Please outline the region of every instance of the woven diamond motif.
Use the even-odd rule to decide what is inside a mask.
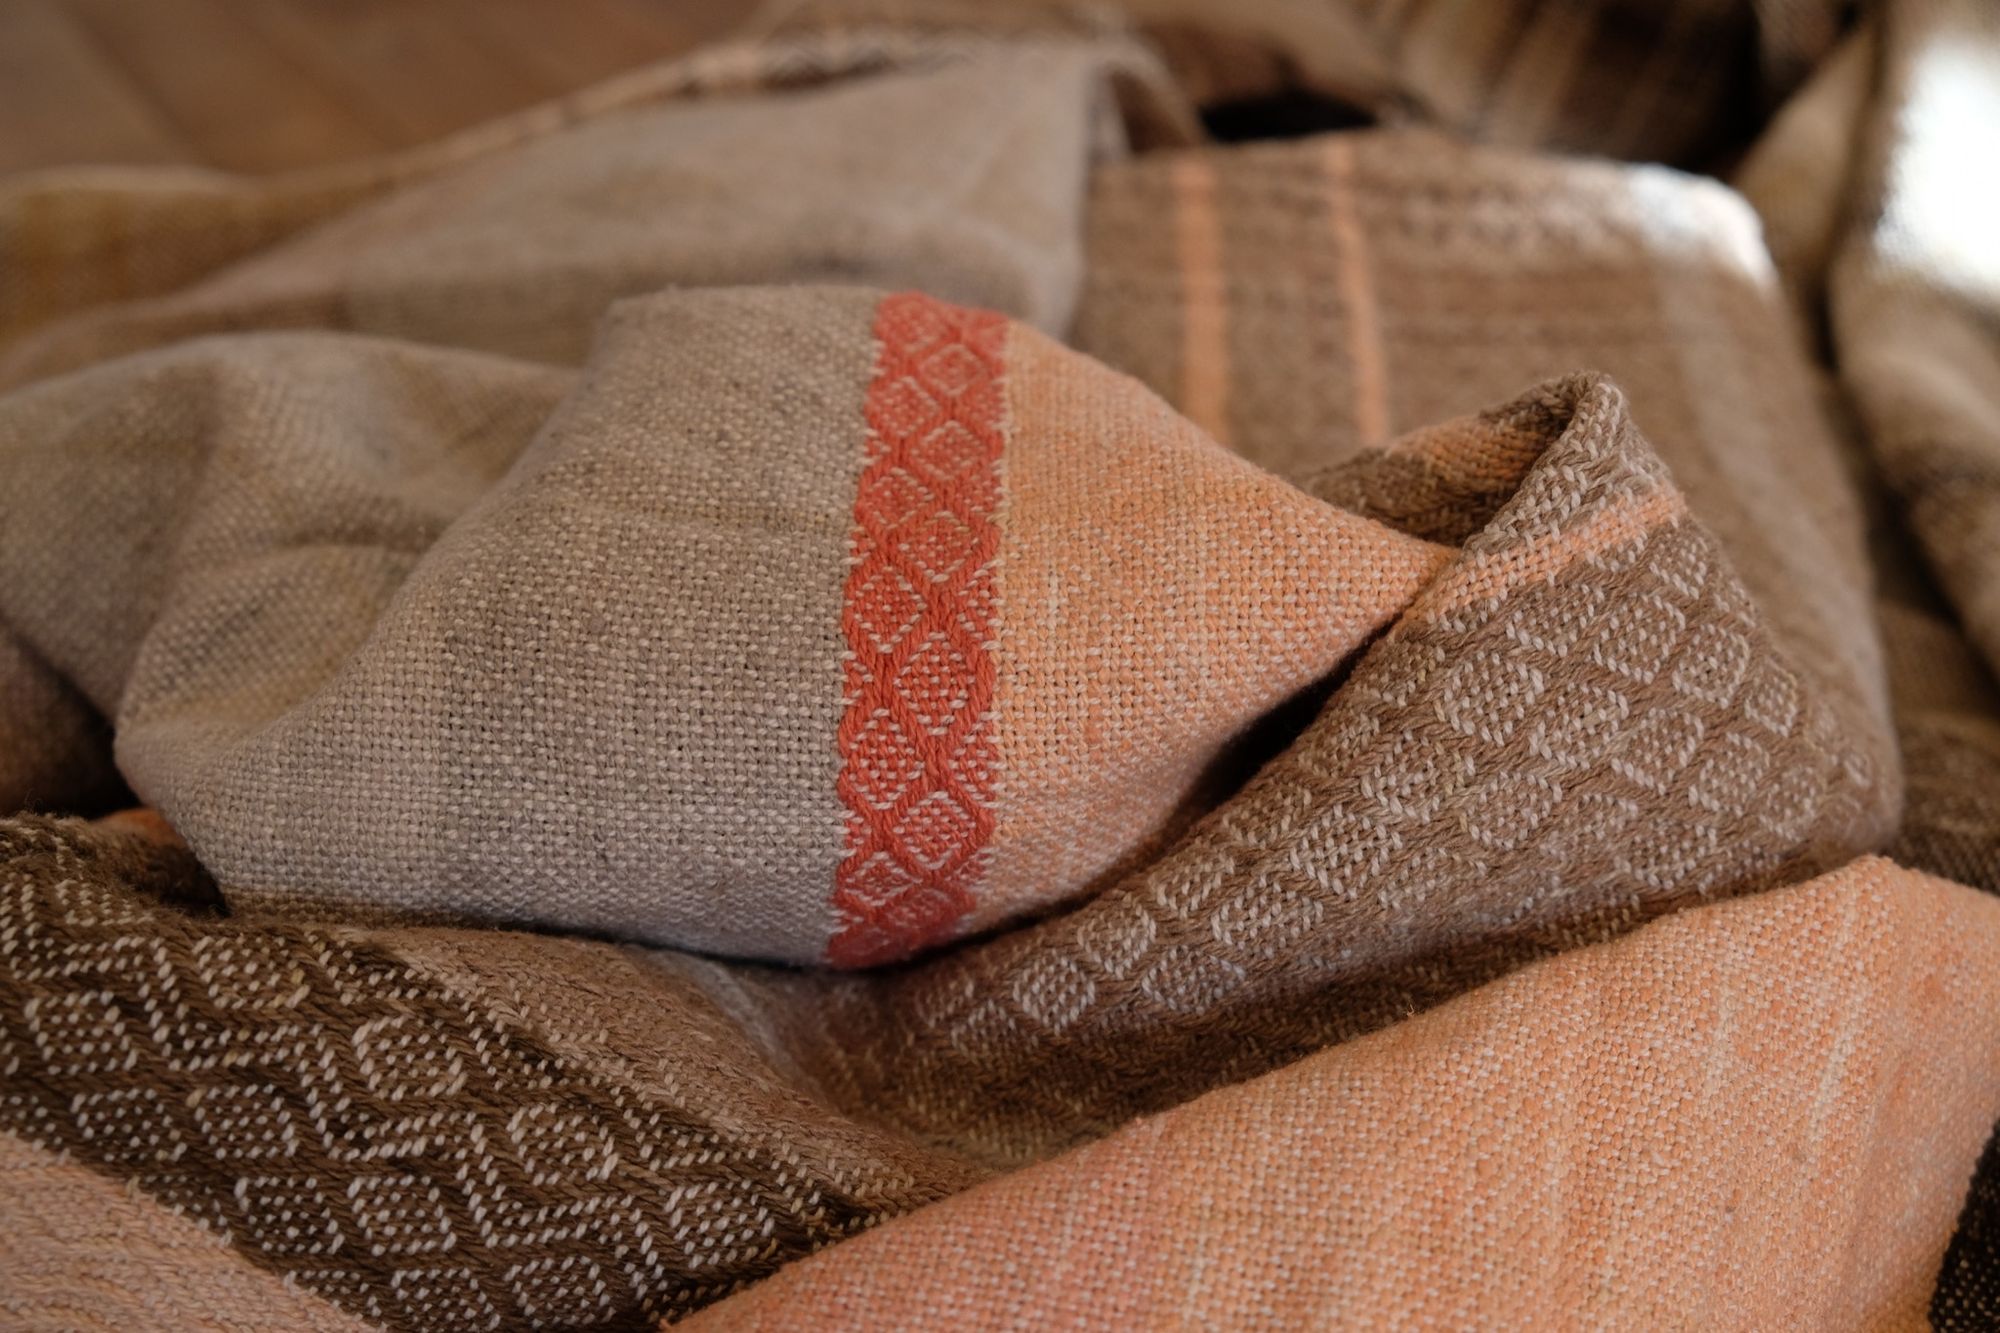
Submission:
[[[936,503],[934,493],[909,470],[901,467],[893,467],[872,475],[862,483],[861,499],[868,512],[885,527],[894,528]]]
[[[770,1218],[768,1209],[720,1180],[684,1186],[669,1203],[666,1214],[675,1239],[687,1249],[691,1266],[737,1263],[762,1245]]]
[[[1764,748],[1748,736],[1737,734],[1724,737],[1718,746],[1696,767],[1689,797],[1696,804],[1716,814],[1731,818],[1751,809],[1758,803],[1770,759]]]
[[[260,1248],[278,1256],[329,1255],[341,1249],[346,1241],[329,1199],[318,1178],[310,1175],[258,1175],[245,1176],[236,1182],[234,1194],[242,1216],[244,1230],[257,1236]]]
[[[507,1133],[514,1150],[534,1185],[548,1185],[569,1177],[601,1179],[608,1175],[618,1158],[610,1129],[582,1110],[551,1103],[539,1103],[517,1109],[507,1120]]]
[[[1121,898],[1107,903],[1087,920],[1077,939],[1080,954],[1088,963],[1114,979],[1123,979],[1150,950],[1158,931],[1158,925],[1139,900]]]
[[[1435,712],[1460,735],[1473,736],[1490,745],[1504,744],[1547,689],[1547,677],[1529,661],[1494,650],[1470,653],[1443,676]]]
[[[1496,851],[1512,850],[1532,841],[1566,795],[1559,785],[1540,774],[1500,772],[1469,789],[1456,814],[1466,835],[1482,847]]]
[[[1053,1032],[1060,1032],[1090,1007],[1096,995],[1096,985],[1086,970],[1067,958],[1057,954],[1050,954],[1033,961],[1015,977],[1012,994],[1015,1002],[1023,1011]]]
[[[0,942],[40,935],[64,961],[60,985],[29,979],[10,964],[0,968],[0,1128],[111,1173],[240,1248],[256,1263],[362,1317],[416,1330],[653,1321],[769,1270],[774,1236],[797,1253],[915,1201],[869,1177],[869,1198],[738,1139],[612,1064],[573,1063],[530,1040],[502,1012],[477,1006],[355,934],[195,918],[121,887],[141,922],[79,927],[59,915],[62,896],[17,892],[47,870],[46,855],[29,870],[0,860]],[[101,1023],[72,1021],[46,1051],[32,1039],[29,1014],[91,1015],[109,1003],[122,1018],[137,1060],[82,1074],[57,1071],[97,1060]],[[268,1018],[255,1015],[258,975],[307,992]],[[687,1183],[712,1192],[686,1208],[670,1200]],[[171,1027],[197,1034],[181,1046],[144,1037]],[[92,836],[82,827],[43,840],[43,847]]]
[[[1141,977],[1140,988],[1149,999],[1170,1012],[1197,1013],[1211,1009],[1220,997],[1239,986],[1243,973],[1240,967],[1206,952],[1183,947],[1171,950],[1157,959]]]
[[[924,617],[925,604],[907,577],[895,566],[884,563],[873,567],[858,591],[855,612],[858,624],[876,655],[891,655]]]
[[[499,1312],[470,1272],[461,1267],[427,1267],[400,1271],[392,1280],[391,1293],[407,1317],[420,1327],[440,1329],[499,1329],[502,1322]]]
[[[1688,636],[1679,659],[1669,677],[1672,684],[1684,693],[1717,706],[1726,706],[1731,702],[1747,671],[1751,657],[1750,643],[1743,634],[1725,625],[1705,624],[1695,628]]]
[[[373,1255],[402,1257],[452,1249],[457,1241],[443,1206],[443,1194],[434,1186],[406,1172],[360,1176],[348,1186],[348,1199],[363,1242]]]
[[[1285,956],[1292,946],[1316,928],[1325,914],[1325,904],[1317,895],[1303,892],[1272,876],[1253,881],[1246,889],[1227,898],[1209,918],[1211,932],[1218,944],[1241,957],[1270,958]]]
[[[1659,594],[1649,594],[1612,608],[1600,620],[1591,659],[1641,684],[1649,684],[1669,658],[1687,622],[1681,610]]]
[[[256,936],[231,936],[197,939],[191,949],[194,972],[206,988],[208,1003],[219,1009],[265,1015],[282,1014],[292,1011],[309,989],[297,966],[287,966],[283,942]]]
[[[1675,780],[1692,759],[1705,733],[1704,725],[1695,714],[1673,709],[1660,709],[1645,715],[1625,732],[1609,761],[1612,769],[1632,782],[1657,794],[1667,794]]]
[[[1464,747],[1447,738],[1414,729],[1403,731],[1359,777],[1359,790],[1391,817],[1421,822],[1433,816],[1472,776],[1471,761]]]
[[[847,886],[851,895],[858,903],[880,911],[921,889],[925,881],[922,876],[907,868],[900,859],[886,851],[877,851],[850,873]]]
[[[915,373],[924,385],[946,398],[957,398],[987,379],[989,372],[979,356],[963,343],[952,341],[922,357],[916,364]]]
[[[987,463],[987,451],[983,442],[963,424],[955,420],[947,420],[917,441],[908,453],[910,464],[919,474],[940,485],[950,485]]]
[[[1523,604],[1503,622],[1503,631],[1508,638],[1527,648],[1563,657],[1573,650],[1603,612],[1607,601],[1602,590],[1589,583],[1557,588],[1549,588],[1528,593],[1521,599]]]
[[[1582,681],[1569,681],[1552,691],[1528,737],[1529,753],[1565,767],[1587,768],[1597,763],[1611,743],[1621,734],[1632,708],[1624,693]]]
[[[988,997],[978,1000],[951,1024],[948,1039],[956,1049],[995,1060],[997,1069],[1004,1070],[1010,1053],[1017,1052],[1024,1033],[1023,1016],[998,997]],[[977,1099],[969,1091],[968,1101]]]
[[[844,854],[832,887],[837,926],[827,956],[838,965],[859,965],[896,959],[940,937],[972,907],[994,822],[988,799],[995,769],[990,724],[994,685],[992,564],[998,553],[999,464],[1004,408],[999,382],[1005,319],[912,294],[887,298],[877,306],[874,328],[880,351],[863,409],[867,425],[842,620],[847,647],[838,793],[847,811]],[[920,479],[925,502],[898,478]]]
[[[936,400],[912,379],[905,378],[896,381],[882,390],[877,401],[877,412],[885,427],[905,435],[916,435],[932,429],[941,417],[941,409]]]
[[[299,1149],[299,1134],[294,1119],[277,1087],[271,1083],[245,1086],[221,1086],[204,1089],[192,1100],[191,1115],[209,1153],[219,1161],[260,1161],[290,1157]]]
[[[507,1270],[503,1276],[522,1314],[540,1326],[575,1327],[601,1322],[612,1314],[611,1291],[598,1264],[581,1255],[542,1258]]]
[[[928,884],[881,905],[876,920],[891,938],[905,937],[924,928],[924,924],[939,915],[952,911],[953,900],[942,890]],[[976,863],[984,856],[984,852],[975,852],[971,859]]]
[[[893,717],[884,713],[878,713],[866,719],[849,748],[845,775],[850,783],[852,795],[872,809],[886,811],[895,807],[907,791],[924,778],[925,768],[921,754],[910,743]]]
[[[938,789],[911,806],[899,824],[897,832],[909,858],[926,871],[936,871],[961,854],[974,832],[975,820],[971,811],[950,791]]]
[[[123,1167],[140,1167],[177,1162],[188,1148],[161,1096],[151,1088],[139,1087],[76,1094],[70,1104],[77,1131],[103,1161]]]
[[[1781,662],[1767,661],[1758,663],[1750,673],[1750,681],[1744,690],[1742,705],[1747,716],[1776,736],[1782,738],[1790,735],[1799,715],[1799,685],[1789,669]]]
[[[1617,850],[1615,864],[1618,873],[1656,892],[1668,892],[1691,883],[1701,865],[1716,854],[1720,839],[1712,825],[1672,817],[1656,821],[1651,825],[1656,837],[1626,840]]]
[[[918,522],[907,523],[900,529],[902,536],[895,549],[906,559],[911,570],[930,585],[943,584],[959,573],[968,561],[980,557],[981,545],[979,535],[964,521],[948,511],[940,511]]]
[[[395,1103],[406,1098],[436,1098],[451,1095],[464,1085],[465,1071],[459,1055],[449,1047],[443,1034],[414,1016],[395,1015],[368,1023],[352,1033],[352,1045],[371,1094]]]
[[[30,1035],[54,1073],[67,1077],[133,1068],[139,1056],[113,993],[101,990],[70,992],[32,1001],[23,1010]]]
[[[970,667],[965,655],[945,633],[933,631],[905,661],[892,683],[915,722],[928,735],[939,736],[952,729],[961,716],[973,707],[973,693],[966,683]]]
[[[43,910],[59,917],[74,916],[99,928],[111,930],[130,929],[144,922],[143,916],[128,911],[115,900],[87,885],[65,881],[57,885],[37,884],[25,888],[26,901],[21,906],[26,910]],[[64,975],[64,967],[71,962],[56,939],[32,923],[14,934],[0,936],[0,959],[25,979],[46,980]],[[112,950],[99,951],[100,958],[109,956]]]
[[[1713,563],[1699,535],[1692,528],[1681,528],[1665,534],[1654,543],[1648,555],[1648,568],[1654,575],[1670,585],[1680,598],[1690,600],[1699,597],[1705,590]]]

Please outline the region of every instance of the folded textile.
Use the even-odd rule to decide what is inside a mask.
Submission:
[[[2000,902],[1875,860],[1770,895],[1689,911],[1612,943],[1564,954],[1400,1025],[1124,1128],[1105,1141],[993,1181],[794,1267],[691,1325],[785,1328],[802,1308],[843,1327],[917,1324],[942,1312],[977,1327],[1437,1323],[1661,1327],[1908,1326],[1923,1321],[1958,1211],[1958,1190],[2000,1109],[2000,1086],[1987,1073],[1999,1052]],[[1479,1129],[1463,1136],[1437,1134],[1438,1109]]]
[[[1935,184],[1974,156],[1950,129],[1992,93],[1990,24],[1947,0],[1890,5],[1845,39],[1822,4],[1257,4],[1225,17],[1135,0],[1132,19],[1038,3],[828,0],[771,6],[740,40],[407,156],[267,182],[100,172],[0,185],[0,928],[1,1312],[29,1326],[640,1327],[692,1315],[713,1325],[1289,1326],[1308,1322],[1982,1328],[2000,1318],[2000,704],[1986,604],[1986,248]],[[1793,86],[1739,181],[1536,150],[1579,147],[1711,167]],[[1204,136],[1315,113],[1305,91],[1390,123],[1249,145]],[[1831,144],[1873,126],[1859,170]]]

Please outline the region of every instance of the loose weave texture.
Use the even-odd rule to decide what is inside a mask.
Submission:
[[[208,1230],[72,1160],[9,1136],[0,1138],[0,1212],[8,1235],[7,1288],[0,1296],[0,1314],[11,1327],[103,1331],[152,1326],[199,1327],[250,1333],[281,1327],[313,1333],[359,1333],[369,1325],[243,1261],[230,1246],[227,1234]]]
[[[692,1322],[692,1328],[785,1328],[805,1309],[833,1328],[903,1326],[940,1319],[985,1328],[1366,1325],[1714,1327],[1920,1326],[1982,1132],[2000,1113],[2000,1084],[1989,1075],[2000,1041],[1989,1015],[2000,1000],[2000,903],[1874,860],[1772,895],[1687,912],[1609,944],[1566,953],[1400,1025],[1125,1128],[1104,1142],[984,1185],[797,1266]],[[1713,1075],[1716,1064],[1757,1071],[1751,1087]],[[1440,1109],[1480,1131],[1440,1136]]]
[[[1937,112],[1986,97],[1990,26],[1968,5],[1889,4],[1806,83],[1728,189],[1667,170],[1520,151],[1550,144],[1696,162],[1833,45],[1822,6],[1658,5],[1255,7],[1211,20],[1159,3],[1119,19],[994,6],[817,4],[724,46],[401,158],[277,181],[66,173],[0,187],[0,785],[7,809],[107,809],[128,780],[169,818],[0,821],[0,1122],[27,1210],[0,1270],[19,1320],[138,1322],[132,1291],[250,1325],[642,1327],[698,1309],[746,1325],[816,1307],[834,1324],[956,1309],[970,1322],[1454,1322],[1990,1324],[1996,1195],[1992,902],[1864,853],[2000,889],[2000,726],[1980,608],[1984,240],[1925,192],[1969,156]],[[1242,148],[1197,145],[1186,97],[1256,98],[1307,85],[1402,125]],[[1811,361],[1827,296],[1829,348],[1854,419]],[[1861,171],[1827,148],[1868,131]]]
[[[245,1253],[357,1313],[419,1327],[538,1309],[670,1310],[702,1303],[862,1224],[957,1190],[995,1168],[1029,1161],[1428,1006],[1548,951],[1603,938],[1671,908],[1836,866],[1850,855],[1866,777],[1681,502],[1606,384],[1583,379],[1360,457],[1319,482],[1456,550],[1298,740],[1165,856],[1072,913],[903,971],[844,980],[477,932],[393,932],[177,917],[133,889],[172,871],[180,898],[194,897],[186,855],[49,826],[17,826],[8,1041],[32,1056],[7,1128],[88,1156],[235,1236]],[[516,1197],[606,1220],[544,1229],[530,1258],[501,1204]],[[197,1054],[241,1041],[278,1043],[248,1065]],[[305,1240],[278,1215],[326,1217]],[[645,1247],[654,1231],[680,1237],[674,1252]],[[808,309],[843,295],[796,293]]]
[[[1770,106],[1794,90],[1840,38],[1843,7],[1832,0],[1680,0],[1667,6],[1640,0],[1495,0],[1470,7],[1447,0],[1238,0],[1221,8],[1196,0],[1128,0],[1119,6],[1156,41],[1180,82],[1205,102],[1249,102],[1301,91],[1333,97],[1385,117],[1420,118],[1473,140],[1700,167],[1746,141]],[[1090,8],[1049,0],[767,0],[749,30],[770,36],[848,32],[884,22],[925,30],[1000,30],[1016,33],[1075,27]]]
[[[28,389],[10,426],[20,505],[7,525],[27,581],[8,609],[52,659],[86,666],[95,697],[116,708],[121,768],[247,905],[543,924],[783,962],[878,963],[1078,894],[1185,820],[1199,780],[1237,732],[1341,663],[1396,614],[1446,557],[1441,549],[1309,498],[1218,448],[1136,386],[1024,329],[924,297],[799,290],[685,293],[620,308],[576,393],[499,478],[494,477],[557,373],[369,343],[270,340],[258,365],[227,344],[201,343]],[[64,561],[56,535],[95,522],[134,522],[63,481],[147,447],[126,469],[180,558],[162,569],[137,542],[112,571]],[[368,396],[364,413],[312,410],[381,369],[405,392]],[[180,427],[208,393],[233,404],[217,437]],[[678,357],[677,394],[658,396],[662,358]],[[1078,670],[1116,644],[1118,674]],[[1168,588],[1164,552],[1197,558]],[[495,482],[441,534],[442,520],[483,482]],[[187,516],[157,504],[180,484]],[[409,443],[385,468],[384,435]]]

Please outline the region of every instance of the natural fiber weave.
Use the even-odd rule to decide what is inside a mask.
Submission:
[[[824,0],[770,7],[740,40],[406,157],[273,181],[65,173],[0,186],[0,1148],[8,1175],[0,1311],[26,1325],[642,1327],[697,1311],[718,1324],[1255,1325],[1358,1323],[1981,1327],[1992,1318],[2000,917],[1999,701],[1986,587],[2000,554],[1983,511],[1993,247],[1936,182],[1983,180],[1948,111],[1987,105],[1999,36],[1967,0],[1894,0],[1847,38],[1821,3],[1257,3],[1222,13],[1138,0],[1129,19],[1054,6]],[[1795,86],[1730,188],[1656,165],[1553,156],[1551,146],[1707,165]],[[1221,131],[1394,121],[1261,145],[1206,142],[1194,105]]]

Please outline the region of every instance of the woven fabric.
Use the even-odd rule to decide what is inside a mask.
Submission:
[[[1863,192],[1855,225],[1832,262],[1829,297],[1839,361],[1885,476],[1901,497],[1908,521],[1970,637],[1991,667],[2000,664],[2000,588],[1993,577],[2000,533],[2000,350],[1992,329],[2000,303],[2000,266],[1980,224],[1986,175],[1976,125],[1990,124],[2000,109],[1993,64],[2000,46],[2000,16],[1987,4],[1938,2],[1893,6],[1879,36],[1885,86],[1862,123],[1873,152],[1856,169]]]
[[[592,117],[561,135],[535,137],[509,153],[479,155],[251,254],[176,292],[81,313],[39,331],[0,359],[0,384],[22,382],[178,340],[246,328],[334,328],[567,364],[582,361],[598,317],[612,300],[670,285],[726,285],[783,280],[893,281],[1060,329],[1074,300],[1080,179],[1093,152],[1111,152],[1095,116],[1108,57],[1086,44],[1010,50],[762,99],[675,100]],[[730,169],[753,159],[759,171]]]
[[[1946,0],[1889,5],[1844,40],[1820,3],[1255,4],[1214,11],[1136,0],[1129,15],[925,0],[774,5],[737,41],[404,157],[278,180],[70,172],[0,187],[0,1161],[10,1173],[0,1306],[21,1322],[639,1328],[701,1312],[716,1323],[1191,1324],[1980,1325],[1990,1312],[2000,917],[1999,735],[1982,506],[1990,248],[1934,183],[1983,181],[1947,127],[1991,96],[1989,24]],[[1795,85],[1737,182],[1548,148],[1700,160]],[[1242,146],[1202,138],[1329,116],[1327,95],[1392,124]]]
[[[1648,437],[1802,665],[1881,736],[1880,758],[1890,767],[1880,645],[1872,629],[1860,504],[1821,409],[1751,212],[1714,182],[1654,169],[1548,159],[1454,145],[1427,133],[1344,134],[1292,144],[1153,154],[1094,176],[1089,270],[1074,337],[1081,347],[1146,381],[1241,453],[1285,475],[1303,476],[1352,450],[1501,399],[1522,383],[1590,364],[1616,377]]]
[[[2000,1121],[1996,1122],[1994,1133],[1980,1159],[1950,1243],[1942,1261],[1928,1313],[1930,1325],[1941,1333],[1954,1333],[1993,1326],[2000,1318]]]
[[[541,924],[781,962],[879,963],[1077,896],[1188,821],[1197,781],[1252,721],[1336,668],[1404,607],[1445,558],[1440,549],[1310,498],[1207,441],[1137,386],[1007,320],[921,296],[779,290],[688,293],[625,306],[611,317],[580,389],[529,445],[525,437],[561,373],[373,345],[280,340],[256,360],[201,342],[31,390],[8,425],[23,506],[8,524],[24,575],[8,609],[116,715],[121,767],[247,907]],[[107,542],[108,569],[66,561],[56,534],[119,518],[60,481],[158,440],[146,502],[178,493],[184,511],[154,510],[181,552],[168,568]],[[397,386],[348,413],[311,410],[378,373]],[[682,392],[663,402],[652,391],[669,360]],[[1121,635],[1116,675],[1088,668]],[[403,451],[390,471],[379,462],[385,436]],[[218,397],[189,409],[190,382]],[[87,582],[100,614],[76,614]],[[1170,699],[1183,725],[1158,728]],[[1196,562],[1173,576],[1165,552]]]
[[[638,969],[606,946],[494,935],[385,935],[216,919],[212,885],[184,849],[76,824],[16,821],[5,828],[4,1029],[12,1069],[0,1113],[5,1132],[130,1183],[139,1195],[232,1242],[247,1260],[360,1318],[414,1329],[613,1321],[629,1328],[648,1311],[686,1309],[880,1217],[906,1210],[980,1178],[969,1163],[846,1120],[789,1085],[697,984]],[[485,991],[465,984],[463,952],[499,974]]]
[[[1424,119],[1474,140],[1549,148],[1698,166],[1741,146],[1758,126],[1761,112],[1799,86],[1842,34],[1843,6],[1833,0],[1681,0],[1665,5],[1639,0],[1490,0],[1471,7],[1453,0],[1237,0],[1222,9],[1198,0],[1124,0],[1117,8],[1149,32],[1189,93],[1208,103],[1248,102],[1305,89],[1386,117]],[[956,0],[767,0],[750,31],[777,36],[849,31],[887,22],[920,30],[1059,31],[1082,24],[1089,8],[1052,0],[1019,0],[983,5]]]
[[[0,1314],[12,1328],[113,1332],[143,1326],[201,1327],[243,1333],[282,1328],[321,1333],[359,1333],[370,1325],[246,1262],[232,1249],[226,1232],[207,1229],[75,1161],[5,1134],[0,1136],[0,1217],[8,1236]]]
[[[358,1313],[421,1327],[558,1300],[629,1313],[695,1306],[859,1226],[962,1188],[994,1168],[1027,1162],[1454,996],[1540,955],[1614,935],[1664,911],[1836,866],[1858,849],[1873,788],[1867,763],[1768,631],[1605,382],[1584,378],[1362,455],[1317,480],[1310,515],[1365,511],[1411,553],[1449,552],[1301,735],[1173,846],[1072,912],[915,967],[842,980],[484,932],[396,931],[179,915],[147,898],[202,901],[193,861],[119,833],[17,824],[10,855],[7,1036],[28,1058],[9,1130],[70,1151],[231,1232],[246,1254]],[[866,329],[883,303],[848,292],[680,299],[626,312],[631,330],[696,309],[842,313]],[[521,1236],[497,1201],[558,1198],[607,1221]],[[265,1058],[202,1058],[262,1032],[292,1033]],[[684,1248],[647,1266],[643,1236],[679,1234]],[[273,1212],[316,1219],[311,1243],[272,1227]],[[514,479],[562,457],[534,445]],[[1207,445],[1245,485],[1272,484]]]
[[[1983,1130],[2000,1107],[2000,1031],[1989,1020],[2000,991],[2000,901],[1867,860],[1792,890],[1685,913],[1612,943],[1568,953],[1393,1028],[1127,1127],[1101,1143],[997,1180],[801,1264],[694,1321],[693,1328],[788,1328],[802,1309],[835,1328],[911,1326],[939,1316],[977,1328],[1371,1325],[1675,1327],[1921,1326]],[[1971,1327],[1992,1310],[1976,1241],[1959,1240],[1964,1289],[1936,1327]],[[1480,1127],[1464,1136],[1436,1132],[1444,1117]],[[1718,1076],[1718,1067],[1757,1071],[1748,1081]]]

